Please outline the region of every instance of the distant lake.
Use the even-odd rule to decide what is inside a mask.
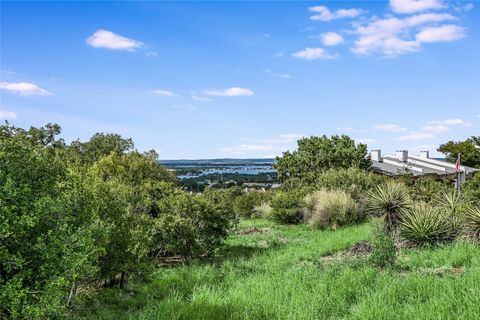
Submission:
[[[198,177],[211,174],[218,174],[237,173],[242,174],[255,175],[261,173],[275,173],[276,171],[272,166],[264,165],[258,166],[260,165],[249,165],[245,166],[241,165],[227,165],[220,168],[206,168],[200,171],[200,173],[198,169],[194,174],[183,175],[179,175],[178,178],[181,179],[195,178]],[[185,169],[191,166],[177,166],[177,168],[181,168]]]

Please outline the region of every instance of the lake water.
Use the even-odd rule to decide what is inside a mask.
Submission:
[[[181,179],[194,178],[210,174],[220,174],[233,173],[246,174],[255,175],[261,173],[274,173],[277,171],[273,167],[269,166],[257,166],[253,165],[249,166],[233,165],[231,166],[223,166],[220,168],[211,168],[203,170],[201,173],[197,173],[189,175],[181,175],[177,177]]]

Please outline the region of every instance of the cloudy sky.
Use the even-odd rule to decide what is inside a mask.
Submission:
[[[49,122],[59,123],[67,140],[86,139],[96,132],[114,132],[133,138],[139,150],[156,149],[162,158],[269,157],[294,148],[298,138],[303,136],[345,133],[369,146],[391,152],[397,149],[408,149],[414,152],[424,149],[434,151],[440,143],[480,134],[480,3],[472,1],[418,0],[392,0],[388,1],[257,2],[45,2],[39,3],[1,2],[1,45],[0,118],[22,127],[40,126]]]

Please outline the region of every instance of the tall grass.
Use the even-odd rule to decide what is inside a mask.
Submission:
[[[338,227],[348,225],[361,220],[361,218],[358,213],[356,204],[352,197],[345,192],[340,190],[334,190],[330,191],[324,190],[320,190],[312,193],[304,198],[304,219],[311,227],[319,229],[331,228],[335,229]]]
[[[161,268],[147,283],[130,283],[125,290],[111,289],[76,302],[74,318],[99,319],[288,319],[476,319],[480,311],[480,247],[464,242],[453,245],[404,251],[398,258],[399,269],[388,268],[381,270],[361,260],[351,260],[326,256],[348,248],[357,241],[370,239],[371,225],[359,225],[332,231],[313,230],[303,225],[279,225],[258,219],[256,225],[272,228],[269,233],[244,236],[236,235],[228,240],[228,246],[210,263],[202,262],[170,268]],[[240,227],[251,226],[251,221],[243,221]]]

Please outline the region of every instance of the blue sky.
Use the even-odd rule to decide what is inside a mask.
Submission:
[[[434,151],[439,144],[448,140],[462,140],[472,135],[480,135],[480,3],[473,1],[413,0],[384,1],[238,2],[1,2],[1,50],[0,117],[20,127],[40,126],[49,122],[60,123],[66,140],[89,138],[94,132],[115,132],[134,139],[139,150],[156,149],[162,158],[269,157],[295,147],[297,139],[302,136],[345,133],[372,148],[381,148],[384,153],[406,148],[415,153],[422,149]]]

